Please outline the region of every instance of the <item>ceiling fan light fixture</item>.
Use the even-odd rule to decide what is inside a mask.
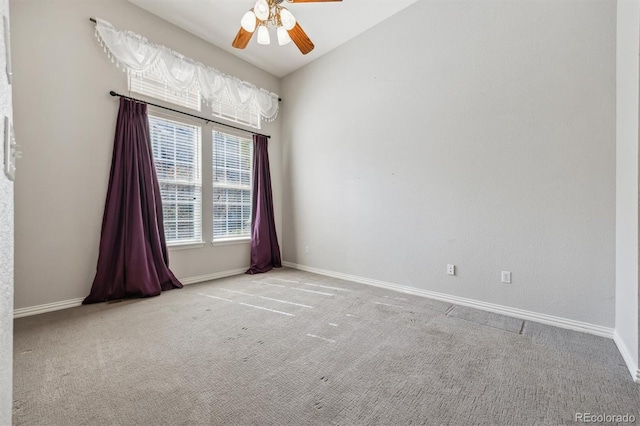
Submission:
[[[295,25],[296,24],[296,20],[292,13],[288,10],[283,8],[280,12],[280,20],[282,24],[282,25],[287,31],[292,29]]]
[[[266,0],[258,0],[255,5],[254,8],[254,12],[256,16],[259,20],[264,21],[268,19],[269,17],[270,9],[269,5]]]
[[[250,11],[244,14],[241,20],[241,27],[232,43],[233,47],[239,49],[245,49],[253,36],[254,32],[257,32],[257,43],[261,45],[268,45],[271,43],[269,31],[269,27],[275,27],[279,45],[285,45],[293,42],[303,55],[310,53],[315,47],[313,43],[289,10],[283,6],[283,2],[292,3],[309,3],[342,2],[341,0],[254,0],[256,4]]]
[[[243,29],[251,33],[255,32],[256,24],[256,17],[255,13],[251,10],[247,12],[244,15],[241,20],[241,25]]]
[[[269,45],[270,43],[270,37],[269,32],[266,26],[262,25],[258,27],[257,42],[262,45]]]
[[[277,32],[278,42],[280,46],[286,45],[292,41],[286,29],[282,26],[281,26],[277,28]]]

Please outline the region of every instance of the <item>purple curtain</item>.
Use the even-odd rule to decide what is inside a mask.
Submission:
[[[253,163],[253,191],[251,249],[251,265],[246,274],[253,274],[266,272],[275,267],[281,267],[281,259],[279,246],[276,233],[273,206],[268,151],[268,139],[262,135],[253,135],[254,144]]]
[[[82,303],[86,304],[131,297],[143,297],[156,296],[164,290],[183,287],[169,269],[167,251],[163,225],[161,196],[153,160],[147,114],[147,105],[121,98],[117,121],[111,169],[102,227],[97,270],[90,294]]]

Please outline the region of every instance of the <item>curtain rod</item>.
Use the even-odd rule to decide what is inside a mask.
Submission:
[[[109,94],[114,97],[116,96],[137,102],[142,103],[174,112],[192,117],[206,122],[206,124],[210,123],[214,123],[241,131],[266,137],[267,138],[271,138],[271,136],[262,134],[224,123],[213,120],[178,110],[167,107],[124,95],[118,93],[114,91],[110,91]]]
[[[88,19],[93,23],[97,24],[97,20],[95,18],[91,17]],[[278,102],[280,102],[283,100],[280,98],[278,98]]]

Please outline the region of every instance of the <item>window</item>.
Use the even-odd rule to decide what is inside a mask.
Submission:
[[[200,156],[201,148],[201,131],[200,127],[149,115],[149,123],[155,166],[161,192],[166,242],[170,245],[174,244],[197,243],[201,242],[201,203],[202,193]]]
[[[212,135],[213,149],[212,163],[213,169],[213,240],[245,239],[250,237],[251,227],[252,187],[252,149],[253,145],[251,140],[234,135],[214,130]]]
[[[201,111],[201,102],[199,90],[195,86],[182,92],[177,93],[169,89],[164,79],[159,71],[153,69],[143,76],[137,75],[134,73],[129,73],[129,90],[135,92],[171,103]]]
[[[211,103],[212,115],[238,123],[247,125],[257,129],[261,129],[261,124],[260,115],[256,104],[254,102],[244,110],[239,109],[233,106],[227,93],[218,103]]]
[[[200,93],[195,85],[188,90],[177,93],[169,89],[163,77],[159,71],[155,70],[151,70],[143,76],[130,73],[129,78],[129,91],[138,93],[178,105],[201,111],[201,98]],[[254,102],[245,109],[239,109],[232,105],[231,100],[227,92],[216,102],[212,102],[210,106],[212,115],[229,121],[246,125],[257,129],[261,129],[261,117],[256,103]]]
[[[210,187],[207,181],[205,192],[212,195],[212,210],[204,208],[205,216],[203,220],[202,198],[203,194],[201,164],[202,148],[201,143],[203,130],[209,138],[209,128],[183,122],[178,114],[164,113],[149,113],[149,121],[155,166],[161,191],[165,236],[168,246],[189,246],[193,244],[202,244],[203,223],[213,224],[212,235],[214,242],[248,241],[251,235],[253,142],[241,134],[213,129],[211,135],[212,146],[211,159],[212,182]],[[129,90],[186,107],[200,110],[200,92],[195,89],[176,94],[168,89],[159,71],[153,71],[142,76],[131,73],[129,77]],[[233,107],[228,94],[218,102],[210,105],[212,115],[260,129],[260,117],[257,105],[252,104],[245,111]]]

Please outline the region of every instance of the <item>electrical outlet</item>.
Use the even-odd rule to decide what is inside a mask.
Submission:
[[[511,272],[507,271],[502,271],[501,274],[501,279],[502,283],[511,283]]]
[[[447,267],[447,274],[450,275],[455,275],[455,265],[451,264],[448,264]]]

